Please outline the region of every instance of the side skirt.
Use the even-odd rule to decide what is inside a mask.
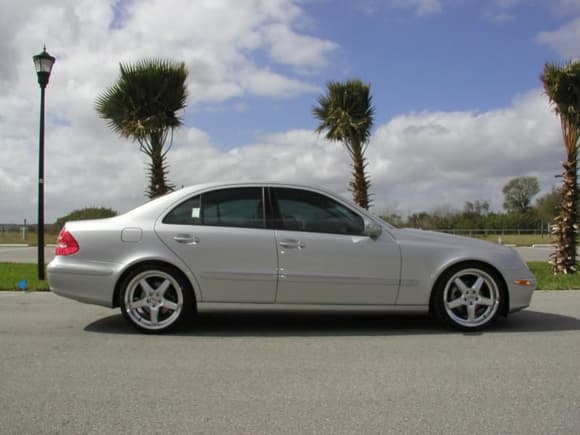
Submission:
[[[201,302],[197,304],[197,312],[227,312],[231,311],[242,312],[342,312],[374,312],[397,313],[426,313],[430,310],[428,305],[343,305],[321,304],[281,304],[271,303],[267,304],[257,303],[205,303]]]

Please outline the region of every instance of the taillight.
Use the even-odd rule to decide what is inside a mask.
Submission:
[[[56,247],[55,251],[55,255],[60,256],[75,255],[79,250],[79,246],[77,242],[71,233],[67,231],[65,226],[60,232],[57,239]]]

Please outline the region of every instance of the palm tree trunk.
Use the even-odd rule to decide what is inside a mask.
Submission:
[[[168,168],[166,162],[166,154],[163,150],[163,142],[160,134],[152,133],[149,138],[150,140],[149,147],[143,151],[150,157],[151,161],[148,165],[149,179],[149,185],[146,194],[151,200],[174,190],[174,186],[169,183],[167,179]]]
[[[366,159],[362,150],[355,150],[351,154],[353,161],[353,179],[350,183],[351,190],[353,195],[353,200],[356,204],[365,209],[368,209],[370,204],[368,191],[370,186],[370,182],[369,178],[366,174],[366,170],[367,164]]]
[[[556,218],[556,222],[552,229],[557,241],[556,251],[552,255],[553,273],[576,273],[576,237],[577,227],[576,223],[577,217],[577,161],[575,155],[568,155],[568,161],[563,163],[563,172],[562,199],[560,216]]]

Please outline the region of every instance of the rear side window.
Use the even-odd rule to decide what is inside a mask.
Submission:
[[[226,226],[233,227],[264,228],[264,212],[262,188],[236,188],[232,189],[223,189],[205,193],[189,199],[180,204],[168,213],[162,221],[167,224],[190,225]]]
[[[264,212],[262,188],[238,188],[234,189],[224,189],[202,194],[201,220],[203,225],[242,227],[257,228],[264,228]]]
[[[176,207],[163,219],[163,223],[167,224],[188,225],[197,225],[201,224],[200,214],[201,200],[201,196],[199,195],[185,201]]]

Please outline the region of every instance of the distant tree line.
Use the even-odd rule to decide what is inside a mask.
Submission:
[[[509,181],[502,190],[504,197],[504,212],[491,212],[490,201],[484,200],[466,201],[462,210],[455,210],[447,208],[439,208],[430,212],[424,211],[412,213],[406,219],[397,213],[383,214],[381,217],[388,222],[396,226],[418,228],[429,230],[500,230],[504,229],[523,230],[535,230],[544,228],[558,215],[561,199],[561,190],[556,188],[537,199],[532,206],[532,199],[539,191],[539,184],[536,177],[518,177]]]
[[[109,208],[103,207],[87,207],[81,209],[75,210],[66,215],[59,218],[55,221],[54,227],[58,230],[62,228],[67,221],[87,220],[92,219],[99,219],[113,217],[119,213]]]

